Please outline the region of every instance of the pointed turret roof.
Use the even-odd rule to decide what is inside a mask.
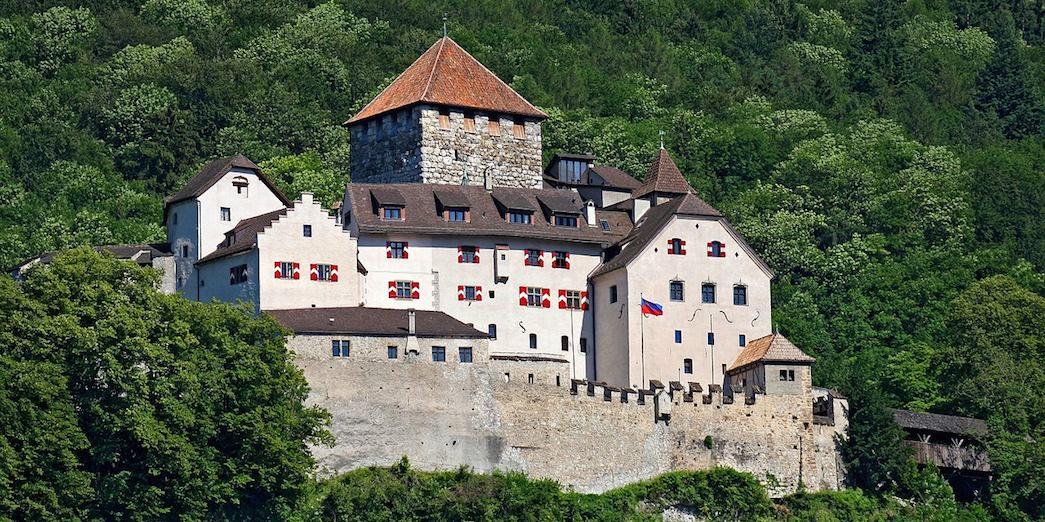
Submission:
[[[352,124],[401,108],[419,103],[426,103],[524,116],[545,119],[547,115],[531,104],[450,38],[444,36],[435,43],[374,99],[345,124]]]
[[[654,192],[669,194],[685,194],[691,192],[691,188],[679,169],[665,149],[660,147],[655,155],[642,185],[633,191],[632,196],[636,198],[644,196]]]

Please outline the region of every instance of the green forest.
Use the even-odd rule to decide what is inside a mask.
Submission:
[[[933,506],[947,486],[911,466],[900,451],[884,406],[987,419],[994,480],[980,506],[933,508],[945,518],[1045,519],[1045,100],[1045,8],[1035,0],[639,0],[335,1],[257,0],[26,0],[0,3],[0,265],[7,269],[39,253],[77,246],[164,240],[161,202],[210,158],[241,152],[255,161],[292,197],[307,189],[331,204],[349,179],[349,138],[342,124],[442,35],[444,12],[449,35],[550,117],[543,125],[545,159],[557,152],[588,153],[641,178],[661,139],[700,196],[724,212],[777,274],[773,284],[774,320],[779,331],[817,359],[813,380],[850,396],[855,440],[847,453],[856,492],[835,495],[800,495],[774,507],[758,502],[712,518],[786,517],[853,520],[877,505],[877,520],[930,518],[893,498]],[[152,276],[79,250],[21,284],[0,283],[3,351],[0,359],[0,440],[0,519],[166,519],[351,518],[362,501],[357,490],[388,482],[429,485],[439,498],[460,493],[477,502],[500,498],[499,511],[423,511],[395,517],[501,519],[609,518],[611,511],[555,490],[556,511],[519,515],[547,485],[513,476],[446,478],[393,467],[316,484],[307,444],[325,440],[324,413],[300,405],[308,386],[288,361],[278,326],[233,307],[193,305],[154,293]],[[646,488],[597,502],[649,502]],[[684,480],[713,480],[697,473]]]

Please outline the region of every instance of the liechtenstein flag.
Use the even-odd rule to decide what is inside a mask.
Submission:
[[[642,298],[641,301],[641,311],[643,315],[648,315],[659,316],[663,314],[663,309],[661,305],[652,302]]]

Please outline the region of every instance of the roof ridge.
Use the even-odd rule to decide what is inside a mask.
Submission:
[[[429,92],[430,91],[435,74],[436,69],[438,66],[446,41],[450,37],[445,36],[438,41],[439,48],[433,61],[431,69],[429,72],[428,79],[421,95],[421,99],[427,101]]]
[[[465,49],[447,36],[443,38],[448,39],[468,57],[477,63],[482,69],[499,82],[527,105],[535,110],[535,111],[543,113],[543,112],[526,99],[513,88],[503,80]]]

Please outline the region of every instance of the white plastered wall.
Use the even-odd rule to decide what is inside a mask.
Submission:
[[[368,271],[364,293],[366,306],[440,310],[482,331],[488,331],[489,324],[497,324],[497,338],[490,342],[491,354],[538,355],[559,357],[571,363],[571,376],[586,378],[589,372],[588,354],[580,352],[580,338],[586,338],[589,351],[593,345],[592,326],[592,306],[587,311],[558,309],[558,290],[589,291],[586,278],[600,262],[601,250],[599,246],[518,238],[400,234],[363,234],[359,239],[359,259]],[[550,308],[532,308],[519,305],[519,286],[549,288]],[[418,281],[420,300],[389,298],[389,280]],[[495,282],[494,257],[497,244],[507,244],[509,249],[503,253],[510,268],[508,282]],[[386,241],[407,241],[408,259],[388,259],[386,252]],[[479,247],[479,262],[475,264],[458,264],[458,247],[462,245]],[[458,285],[482,287],[482,301],[459,301]],[[544,250],[544,267],[524,266],[525,249]],[[552,268],[552,253],[556,250],[570,251],[570,269]],[[529,349],[529,336],[532,332],[537,335],[537,350]],[[562,350],[562,336],[567,336],[567,351]]]
[[[301,200],[295,201],[291,209],[258,235],[258,248],[260,255],[261,308],[265,310],[316,307],[336,307],[357,306],[361,305],[360,288],[360,279],[356,266],[356,240],[336,222],[335,218],[307,193],[303,193]],[[313,281],[310,277],[310,264],[329,264],[338,266],[338,281]],[[275,262],[297,262],[299,266],[299,279],[275,278]],[[311,225],[311,237],[305,237],[303,231],[306,224]]]
[[[627,347],[623,346],[624,338],[608,335],[599,335],[599,357],[611,361],[614,355],[626,350],[629,360],[627,382],[611,381],[619,376],[608,372],[604,380],[615,385],[645,386],[649,380],[698,382],[704,385],[723,382],[722,365],[730,365],[742,349],[738,338],[743,333],[748,341],[770,334],[772,329],[770,277],[718,220],[676,215],[628,266],[599,278],[597,286],[600,290],[621,272],[626,273],[627,285],[618,285],[620,299],[625,301],[630,312],[627,316]],[[663,306],[664,315],[643,317],[639,312],[641,297]],[[683,281],[686,298],[681,302],[670,301],[669,282],[673,280]],[[716,284],[716,303],[702,303],[701,286],[705,281]],[[707,243],[715,240],[726,243],[726,257],[708,257]],[[686,255],[668,255],[668,242],[673,237],[686,241]],[[733,305],[733,287],[736,283],[747,286],[747,305]],[[684,373],[684,361],[687,357],[693,361],[693,374]],[[713,347],[708,344],[708,332],[715,332],[715,343]],[[675,343],[675,330],[682,330],[682,343]]]

